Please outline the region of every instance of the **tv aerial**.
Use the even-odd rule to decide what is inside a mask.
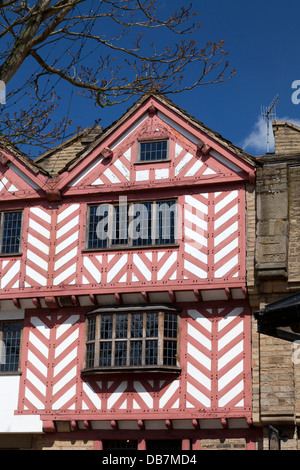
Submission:
[[[266,119],[267,123],[267,153],[269,153],[269,141],[270,125],[270,121],[275,120],[276,120],[276,107],[275,107],[278,100],[278,95],[276,95],[273,100],[269,107],[261,107],[261,113],[262,117]]]

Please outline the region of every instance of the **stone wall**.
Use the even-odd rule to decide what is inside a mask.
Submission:
[[[256,236],[254,258],[254,270],[251,264],[247,274],[248,292],[253,313],[261,309],[266,305],[300,291],[300,128],[286,123],[276,122],[273,125],[275,140],[275,153],[257,157],[256,184]],[[289,438],[281,444],[283,449],[298,449],[298,424],[300,424],[300,352],[295,354],[295,344],[285,340],[257,333],[257,323],[253,317],[252,340],[252,388],[253,424],[264,428],[264,449],[267,449],[268,440],[267,435],[268,424],[272,424]],[[247,242],[251,253],[253,242],[253,220],[248,226]],[[247,218],[253,217],[251,212]]]
[[[300,128],[294,124],[282,121],[273,121],[272,125],[275,143],[275,154],[283,154],[288,155],[300,152]]]

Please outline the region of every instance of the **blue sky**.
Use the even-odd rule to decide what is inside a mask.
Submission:
[[[266,150],[266,126],[261,117],[261,106],[268,106],[277,94],[279,98],[276,108],[277,119],[290,121],[300,125],[300,104],[292,104],[292,83],[296,80],[300,80],[300,56],[299,33],[300,2],[295,0],[280,1],[260,0],[245,1],[235,0],[194,0],[193,5],[203,26],[194,36],[199,45],[212,41],[224,40],[231,68],[236,70],[235,76],[227,82],[215,85],[201,86],[183,93],[169,96],[176,104],[236,145],[255,155],[264,154]],[[65,91],[66,100],[61,110],[64,111],[71,102],[69,117],[73,120],[74,126],[86,127],[92,125],[95,119],[100,118],[102,126],[106,127],[119,117],[135,100],[115,107],[100,109],[87,100],[81,99],[74,92],[70,101],[70,90]],[[170,8],[175,9],[183,5],[189,5],[189,1],[179,0],[166,1],[162,0],[157,2],[162,13],[166,14]],[[164,44],[166,39],[162,31],[153,38],[158,43]],[[198,73],[195,69],[191,73]]]

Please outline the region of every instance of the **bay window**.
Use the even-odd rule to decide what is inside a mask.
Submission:
[[[178,310],[172,307],[162,307],[150,306],[142,308],[126,306],[121,309],[115,308],[102,308],[87,315],[86,344],[86,356],[85,369],[91,370],[96,369],[100,370],[119,369],[159,369],[166,370],[171,369],[175,370],[179,368],[179,343],[180,321]]]

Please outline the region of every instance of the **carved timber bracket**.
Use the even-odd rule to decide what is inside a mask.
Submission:
[[[55,189],[49,189],[47,190],[46,191],[46,195],[47,201],[51,202],[60,201],[62,200],[62,195],[60,191],[61,190]]]

